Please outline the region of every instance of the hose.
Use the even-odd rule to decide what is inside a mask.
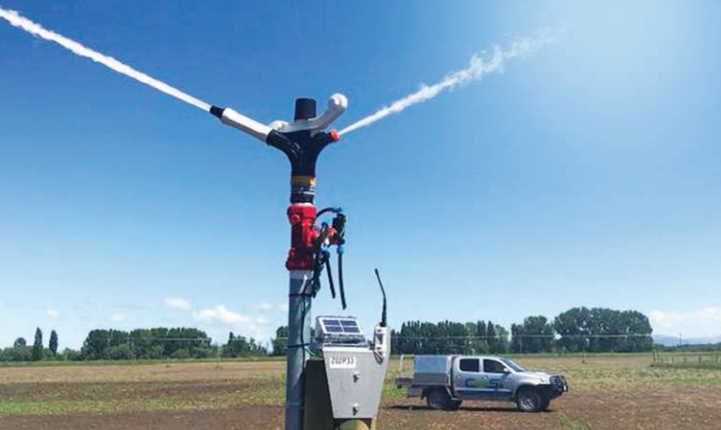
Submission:
[[[327,274],[329,284],[329,288],[331,293],[332,298],[335,299],[336,295],[335,290],[332,274],[330,261],[330,257],[325,260],[325,263]]]
[[[343,277],[343,251],[342,246],[338,246],[338,269],[339,289],[342,307],[343,311],[347,308],[346,302]]]

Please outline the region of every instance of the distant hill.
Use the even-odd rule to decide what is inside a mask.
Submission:
[[[721,336],[709,337],[685,338],[680,338],[679,336],[659,335],[652,335],[655,344],[660,344],[666,346],[677,346],[681,343],[685,345],[713,344],[721,343]]]

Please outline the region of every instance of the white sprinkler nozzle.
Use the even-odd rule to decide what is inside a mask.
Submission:
[[[266,142],[267,137],[271,130],[271,127],[267,126],[241,114],[233,109],[227,108],[219,108],[215,106],[210,108],[210,113],[214,115],[220,119],[222,123],[233,127],[245,132],[258,139],[264,142]]]
[[[310,120],[310,122],[314,122],[314,128],[322,130],[324,129],[344,113],[348,106],[348,99],[342,94],[336,93],[329,98],[327,110],[321,115]]]

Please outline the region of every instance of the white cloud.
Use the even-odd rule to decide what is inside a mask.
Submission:
[[[110,320],[114,322],[121,322],[127,320],[127,316],[125,314],[119,313],[115,313],[110,316]]]
[[[694,310],[684,311],[669,311],[653,310],[648,313],[650,320],[656,334],[660,334],[675,335],[680,333],[685,337],[696,337],[717,336],[721,334],[721,306],[710,306]]]
[[[278,309],[283,312],[288,312],[289,308],[289,307],[287,303],[282,304],[278,305]]]
[[[191,303],[187,300],[183,298],[175,297],[165,298],[164,302],[167,306],[175,309],[186,310],[191,310]]]
[[[268,311],[273,309],[274,307],[271,303],[265,302],[263,302],[256,305],[256,308],[261,311]]]
[[[265,325],[270,323],[270,320],[267,318],[263,316],[257,316],[254,321],[256,321],[254,322],[261,325]]]
[[[193,317],[198,320],[211,322],[216,321],[222,322],[228,324],[238,324],[247,323],[251,321],[250,317],[230,311],[223,305],[218,305],[212,308],[203,309],[193,313]]]
[[[59,317],[60,313],[59,311],[55,309],[50,308],[47,310],[47,314],[49,318],[55,319]]]

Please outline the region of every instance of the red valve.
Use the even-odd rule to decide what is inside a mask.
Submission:
[[[291,245],[285,267],[289,270],[313,270],[314,260],[314,242],[318,236],[318,231],[315,230],[314,223],[316,216],[316,210],[315,206],[305,203],[297,203],[290,205],[287,212],[289,221],[291,225]]]
[[[334,129],[330,130],[329,134],[332,140],[335,142],[339,141],[341,136],[340,135],[338,131]]]

